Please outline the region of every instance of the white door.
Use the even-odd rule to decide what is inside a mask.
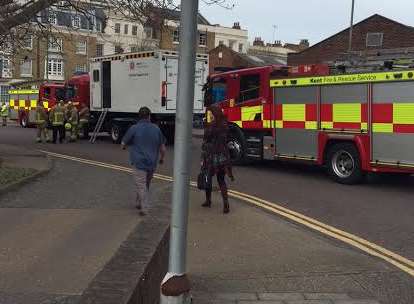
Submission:
[[[97,62],[98,63],[92,63],[90,67],[90,92],[91,108],[94,109],[102,109],[102,78],[101,63]]]
[[[195,81],[195,86],[194,107],[194,112],[201,111],[203,110],[203,104],[204,94],[202,89],[207,80],[208,68],[204,60],[198,60],[197,62],[196,60]]]
[[[166,93],[166,109],[169,110],[176,110],[176,96],[177,92],[178,72],[178,58],[168,58],[167,56],[165,69],[166,75],[167,88]]]

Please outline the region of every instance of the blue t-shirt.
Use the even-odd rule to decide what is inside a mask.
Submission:
[[[147,120],[142,120],[129,128],[122,141],[124,144],[129,146],[130,161],[133,166],[140,170],[149,171],[155,171],[157,164],[159,155],[159,151],[162,144],[165,144],[165,138],[158,126]]]

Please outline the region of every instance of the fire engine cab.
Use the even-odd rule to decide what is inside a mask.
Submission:
[[[306,69],[292,71],[278,67],[267,67],[241,70],[212,75],[209,79],[206,90],[206,106],[214,104],[222,108],[230,124],[229,146],[233,160],[240,163],[247,159],[277,159],[305,161],[325,166],[333,179],[338,182],[348,184],[360,182],[366,172],[414,173],[414,71],[392,71],[375,73],[336,75],[328,76],[328,69],[320,66],[312,66]]]

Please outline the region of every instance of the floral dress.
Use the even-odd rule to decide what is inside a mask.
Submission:
[[[229,150],[227,144],[228,126],[226,122],[222,126],[218,126],[213,123],[206,127],[204,134],[202,149],[202,155],[203,167],[206,168],[211,175],[214,175],[220,172],[223,172],[231,175],[231,164]]]

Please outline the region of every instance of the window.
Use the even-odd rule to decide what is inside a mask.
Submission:
[[[207,44],[207,33],[199,33],[199,45],[202,46],[206,46]]]
[[[32,60],[30,59],[26,59],[28,60],[21,60],[20,65],[20,75],[23,77],[31,77],[32,75]]]
[[[259,98],[260,94],[260,76],[259,74],[255,74],[253,75],[249,75],[241,76],[240,79],[240,94],[238,102],[242,102],[250,100]]]
[[[99,57],[103,56],[103,49],[104,45],[102,44],[97,44],[96,47],[96,56]]]
[[[24,48],[29,49],[31,50],[33,46],[32,40],[32,36],[30,35],[26,35],[23,39],[22,43]]]
[[[223,46],[224,45],[224,41],[222,40],[219,41],[219,46]]]
[[[62,80],[64,79],[64,66],[63,59],[59,58],[49,58],[47,64],[47,69],[48,77],[49,79]]]
[[[75,73],[83,73],[87,71],[86,66],[85,64],[77,64],[75,67]]]
[[[146,27],[144,28],[145,38],[150,39],[154,38],[153,37],[153,29],[150,27]]]
[[[232,40],[230,40],[229,43],[229,48],[233,50],[235,50],[235,48],[234,48],[236,44],[236,41]]]
[[[102,22],[99,20],[97,20],[96,23],[96,31],[98,32],[102,32]]]
[[[95,82],[99,82],[99,77],[100,79],[99,74],[99,70],[94,70],[93,73],[93,81]]]
[[[75,28],[80,28],[81,26],[81,17],[77,15],[73,15],[75,16],[72,16],[72,26]]]
[[[4,57],[0,57],[0,63],[2,63],[2,67],[1,74],[0,76],[3,78],[12,78],[12,74],[11,63],[9,59]]]
[[[9,102],[9,96],[8,92],[11,88],[12,87],[5,85],[7,86],[0,86],[0,102],[6,101],[4,102]]]
[[[48,14],[48,23],[54,25],[58,24],[57,23],[57,16],[55,12],[51,11],[49,11]]]
[[[138,47],[136,46],[131,46],[130,48],[130,52],[138,52]]]
[[[128,35],[129,29],[129,28],[128,24],[125,24],[124,27],[124,34],[127,35]]]
[[[244,45],[240,43],[239,46],[239,53],[243,53],[244,49]]]
[[[173,42],[175,43],[179,43],[180,41],[180,35],[179,30],[178,28],[174,30],[173,33]]]
[[[50,38],[49,39],[49,48],[48,46],[49,51],[56,52],[61,52],[63,49],[63,40],[60,38],[56,38],[52,37]]]
[[[383,33],[367,33],[366,40],[366,46],[369,47],[381,47],[383,43]]]
[[[78,54],[82,54],[86,55],[87,51],[87,45],[86,41],[79,41],[77,42],[77,46],[76,53]]]
[[[222,78],[217,78],[219,79],[214,79],[213,82],[212,86],[211,95],[212,100],[211,100],[213,104],[223,101],[226,99],[227,91],[227,86],[226,79]]]
[[[120,23],[116,23],[115,26],[115,33],[119,34],[120,32],[121,27]]]
[[[137,32],[138,28],[137,26],[132,26],[132,35],[137,36]]]
[[[120,54],[123,53],[123,48],[119,45],[115,45],[115,52],[116,54]]]

